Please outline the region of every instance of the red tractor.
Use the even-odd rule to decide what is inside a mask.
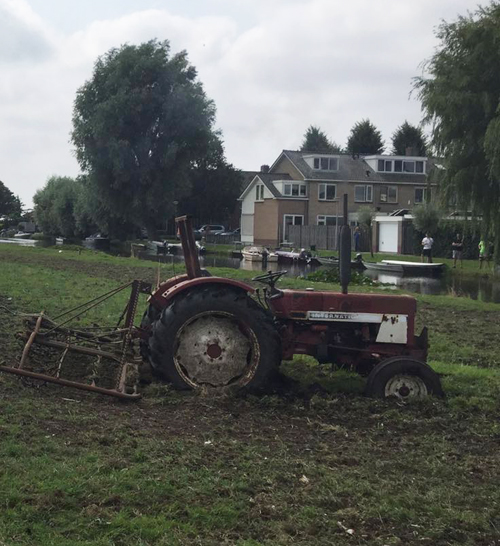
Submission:
[[[141,353],[156,373],[180,389],[219,388],[245,388],[261,390],[269,386],[282,360],[290,360],[295,355],[310,355],[320,362],[350,367],[368,375],[366,390],[367,395],[384,397],[393,395],[403,398],[443,394],[438,375],[426,363],[428,345],[426,327],[419,336],[415,335],[416,300],[412,297],[371,294],[347,294],[350,259],[350,231],[347,225],[341,227],[340,268],[343,287],[342,293],[324,291],[279,289],[275,284],[286,271],[270,272],[252,279],[267,286],[261,290],[241,281],[211,276],[200,268],[190,218],[177,218],[188,274],[172,278],[162,284],[152,293],[142,324]]]

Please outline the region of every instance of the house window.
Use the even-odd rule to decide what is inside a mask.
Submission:
[[[394,172],[415,173],[425,173],[425,166],[424,161],[414,161],[398,160],[394,160]]]
[[[355,185],[355,202],[373,202],[373,185]]]
[[[380,186],[380,203],[397,203],[398,199],[397,186]]]
[[[313,164],[315,170],[336,171],[338,170],[338,158],[320,157],[315,157]]]
[[[319,184],[318,189],[318,199],[322,201],[331,201],[335,200],[336,196],[336,184]]]
[[[264,199],[264,187],[262,184],[258,184],[257,186],[256,184],[256,200],[259,201]]]
[[[296,225],[303,225],[303,219],[304,219],[303,215],[299,215],[285,214],[283,217],[283,228],[284,240],[288,240],[287,226]]]
[[[307,195],[306,185],[298,183],[288,183],[284,185],[284,195],[292,197],[306,197]]]
[[[416,188],[415,191],[415,204],[421,204],[430,201],[431,195],[431,191],[426,188]]]
[[[380,159],[378,161],[378,171],[381,172],[392,172],[393,168],[392,167],[392,160],[388,160]]]
[[[318,215],[317,218],[317,225],[320,226],[336,226],[337,222],[337,218],[336,216],[326,215]]]

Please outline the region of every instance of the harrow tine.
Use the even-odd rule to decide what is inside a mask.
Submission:
[[[22,369],[25,363],[29,353],[31,347],[40,329],[42,324],[43,316],[44,312],[42,311],[39,316],[37,320],[35,328],[31,334],[24,348],[18,367],[20,369]]]

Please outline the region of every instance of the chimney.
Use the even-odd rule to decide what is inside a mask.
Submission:
[[[260,169],[260,172],[263,173],[268,173],[270,169],[269,165],[262,165]]]

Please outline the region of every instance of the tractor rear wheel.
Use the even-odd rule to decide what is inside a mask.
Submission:
[[[422,398],[429,395],[444,396],[441,384],[439,377],[430,366],[423,362],[407,357],[392,357],[376,365],[368,377],[365,392],[366,396],[378,397],[382,398],[394,396],[401,399],[418,398]]]
[[[149,343],[150,362],[156,372],[178,389],[227,388],[262,390],[269,386],[269,381],[276,373],[281,360],[281,346],[279,336],[271,318],[266,311],[245,293],[222,286],[203,288],[195,288],[178,296],[162,313],[160,319],[154,322]]]
[[[161,310],[157,309],[157,308],[150,304],[149,304],[144,313],[142,318],[140,328],[146,330],[150,329],[153,323],[158,320],[161,314]],[[140,341],[140,353],[143,359],[146,363],[150,363],[150,353],[149,346],[149,342],[142,339]]]

